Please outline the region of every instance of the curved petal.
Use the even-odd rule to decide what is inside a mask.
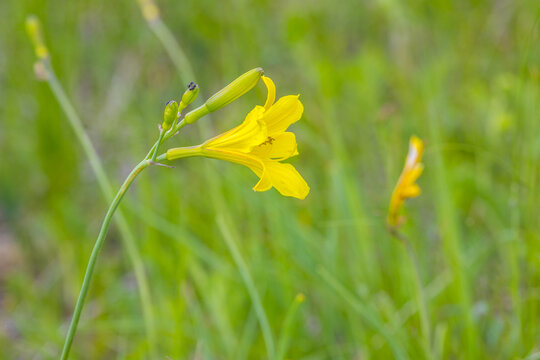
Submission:
[[[310,188],[302,177],[291,164],[285,164],[274,161],[265,161],[264,163],[265,167],[263,175],[260,181],[262,189],[268,190],[266,187],[269,181],[282,195],[294,197],[299,199],[303,199],[308,195]],[[258,190],[255,187],[254,190]]]
[[[412,168],[416,164],[420,162],[422,157],[424,148],[423,141],[416,136],[412,136],[409,143],[409,150],[407,155],[405,167],[408,168]]]
[[[275,102],[276,88],[274,83],[269,77],[263,76],[262,75],[262,79],[266,86],[268,92],[266,101],[264,107],[266,109],[270,108],[270,106]]]
[[[262,118],[267,124],[268,133],[271,137],[274,134],[280,133],[286,131],[289,126],[301,118],[303,111],[303,105],[299,100],[297,95],[289,95],[281,98],[267,110],[263,113]]]
[[[262,176],[264,177],[260,177],[260,179],[258,183],[253,187],[253,190],[256,191],[261,192],[266,191],[272,188],[272,184],[271,180],[269,176]]]
[[[246,117],[243,123],[235,128],[205,142],[202,146],[204,148],[226,149],[231,151],[248,152],[254,147],[264,142],[267,137],[266,124],[261,119],[261,115],[264,111],[264,108],[260,106],[256,106]]]
[[[298,154],[295,134],[291,132],[285,132],[272,136],[274,137],[269,136],[263,143],[253,148],[250,154],[259,157],[263,159],[284,160]]]

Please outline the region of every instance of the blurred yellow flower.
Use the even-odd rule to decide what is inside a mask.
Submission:
[[[404,167],[392,194],[390,202],[388,217],[387,222],[392,227],[396,227],[401,225],[403,221],[403,218],[399,216],[399,212],[403,205],[404,201],[408,198],[412,198],[420,195],[421,191],[420,187],[415,183],[416,181],[422,173],[424,167],[421,161],[424,148],[422,140],[415,136],[412,136],[409,143],[409,150]]]
[[[175,148],[167,150],[166,159],[171,160],[191,156],[201,156],[234,162],[249,167],[260,179],[253,189],[257,191],[265,191],[275,187],[282,195],[304,199],[309,192],[309,187],[303,178],[291,164],[280,162],[298,154],[296,139],[294,133],[286,131],[289,126],[300,119],[303,112],[303,106],[297,96],[291,95],[282,97],[274,103],[276,92],[274,83],[270,78],[263,76],[262,78],[268,90],[265,106],[256,106],[246,117],[242,124],[197,146],[184,148]]]

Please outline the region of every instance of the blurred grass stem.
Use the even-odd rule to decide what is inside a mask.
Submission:
[[[397,338],[388,330],[375,312],[368,306],[359,301],[356,296],[352,293],[337,279],[324,268],[320,266],[317,271],[321,278],[334,290],[336,294],[342,300],[349,305],[351,309],[359,315],[363,319],[366,324],[370,326],[375,330],[385,339],[393,354],[395,359],[409,359],[402,345],[398,343]]]
[[[406,255],[411,265],[411,269],[414,284],[416,289],[415,288],[414,294],[417,305],[420,322],[420,326],[422,334],[421,341],[425,353],[426,359],[433,359],[433,356],[431,340],[431,329],[428,309],[427,307],[425,294],[421,279],[419,265],[414,251],[407,237],[396,231],[392,231],[391,234],[395,236],[398,241],[402,243],[406,253]]]
[[[224,218],[220,215],[217,220],[218,225],[228,248],[239,271],[253,304],[255,312],[259,321],[261,329],[267,350],[269,360],[275,359],[275,349],[274,342],[268,319],[265,312],[261,301],[252,278],[250,274],[247,266],[230,232],[229,228],[226,224]]]
[[[287,312],[282,327],[277,347],[277,351],[276,360],[284,360],[292,338],[292,330],[297,311],[300,306],[305,300],[305,296],[300,292],[295,298],[292,303]]]
[[[177,70],[182,83],[186,84],[195,80],[195,75],[189,60],[171,32],[159,17],[148,22],[150,29],[152,30],[167,52]]]
[[[205,166],[204,171],[209,182],[209,192],[219,215],[221,214],[218,219],[218,225],[228,248],[239,271],[250,296],[264,339],[269,360],[275,359],[275,348],[274,341],[267,316],[248,268],[240,253],[238,248],[233,238],[232,230],[225,219],[228,213],[223,197],[217,189],[215,181],[215,177],[210,174],[209,168]],[[189,60],[169,29],[163,22],[158,15],[147,22],[150,28],[162,44],[176,68],[181,81],[186,84],[190,81],[196,81],[195,74]],[[204,135],[208,135],[208,121],[197,121],[199,131]],[[182,119],[178,125],[169,131],[165,137],[167,139],[172,136],[181,128],[186,124]],[[166,156],[164,154],[157,157],[158,161],[166,160]],[[210,115],[206,115],[207,120],[210,120]],[[197,104],[201,100],[197,100],[193,103]]]

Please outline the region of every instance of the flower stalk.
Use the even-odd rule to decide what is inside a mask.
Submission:
[[[102,224],[102,226],[95,244],[90,257],[85,274],[82,286],[74,311],[68,332],[65,341],[61,356],[61,360],[67,360],[73,341],[88,292],[89,288],[96,264],[98,256],[103,244],[110,225],[111,220],[122,199],[137,176],[140,173],[151,164],[149,160],[142,160],[132,171],[128,176],[114,198],[110,205]]]
[[[104,218],[99,234],[93,247],[68,331],[65,340],[61,355],[62,360],[68,359],[96,266],[98,257],[114,215],[125,195],[137,176],[150,165],[163,165],[155,161],[170,160],[193,156],[200,156],[230,161],[248,166],[261,178],[255,190],[264,191],[274,187],[284,195],[303,199],[309,191],[308,186],[292,165],[279,163],[298,154],[294,134],[286,132],[287,127],[300,119],[303,107],[296,96],[286,96],[274,104],[275,96],[275,87],[271,79],[263,77],[263,68],[256,68],[247,72],[211,97],[200,107],[181,118],[182,111],[196,99],[200,88],[192,81],[178,103],[171,101],[167,103],[160,128],[159,137],[146,156],[131,172],[113,198],[110,183],[104,171],[99,158],[84,129],[81,121],[58,81],[50,62],[50,56],[44,42],[39,20],[30,16],[27,20],[27,30],[34,47],[38,60],[35,66],[36,73],[41,80],[47,81],[67,116],[92,165],[105,196],[112,201]],[[158,156],[160,145],[176,134],[185,126],[231,103],[253,88],[262,77],[269,91],[265,106],[257,106],[248,116],[242,125],[226,133],[213,138],[198,146],[171,149],[174,156],[170,157],[169,152]],[[134,261],[135,271],[140,287],[144,316],[148,331],[150,351],[154,358],[153,344],[155,337],[155,330],[147,283],[142,263],[124,218],[119,214],[117,219],[121,232],[126,235],[126,241],[128,252]],[[250,276],[243,276],[255,304],[270,358],[274,358],[274,348],[272,334],[261,303]],[[145,10],[145,17],[151,24],[160,19],[152,0],[141,0],[141,4]],[[244,275],[248,273],[245,264],[240,270]],[[294,184],[290,186],[287,180],[293,180]]]
[[[76,110],[61,85],[52,66],[50,54],[45,44],[41,24],[38,18],[33,15],[28,15],[26,22],[27,32],[32,43],[38,60],[34,65],[34,69],[39,80],[46,81],[64,113],[75,135],[75,139],[79,142],[88,160],[104,198],[109,203],[115,198],[111,182],[105,171],[99,156],[88,135]],[[155,323],[149,284],[142,259],[135,242],[135,237],[122,211],[118,209],[115,221],[121,235],[121,239],[133,268],[137,283],[145,329],[150,355],[154,357],[156,337]]]

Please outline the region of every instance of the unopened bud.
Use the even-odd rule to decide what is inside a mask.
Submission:
[[[258,82],[261,77],[264,73],[263,69],[259,67],[251,70],[245,73],[207,100],[205,104],[208,109],[212,112],[217,110],[227,105],[241,96],[253,88]]]
[[[50,55],[43,39],[43,34],[41,29],[41,25],[39,19],[34,15],[29,15],[26,20],[26,30],[29,37],[34,47],[35,52],[37,57],[41,60],[45,59]]]
[[[197,84],[193,82],[190,82],[187,87],[187,89],[182,96],[181,101],[181,106],[185,107],[193,102],[196,98],[199,92],[199,88]]]
[[[170,129],[173,123],[177,118],[178,110],[178,104],[174,101],[169,101],[166,105],[164,112],[164,119],[162,124],[162,128],[165,132],[166,131]]]
[[[190,124],[193,123],[202,117],[227,105],[246,93],[254,87],[264,73],[263,69],[259,67],[251,70],[245,73],[211,97],[201,106],[187,114],[184,119],[186,123]]]

